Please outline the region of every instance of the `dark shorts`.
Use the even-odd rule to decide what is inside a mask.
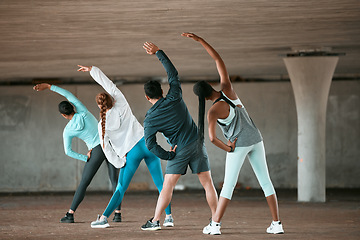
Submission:
[[[200,144],[195,142],[186,146],[178,152],[176,152],[176,156],[171,161],[170,159],[167,163],[165,174],[182,174],[182,175],[186,174],[188,164],[194,175],[201,172],[205,172],[210,170],[210,166],[206,148],[204,143]]]

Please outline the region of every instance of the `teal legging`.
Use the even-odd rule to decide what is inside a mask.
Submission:
[[[126,159],[126,163],[124,167],[120,169],[120,172],[116,189],[108,205],[103,214],[104,216],[109,217],[111,214],[122,201],[124,194],[128,187],[132,178],[139,166],[140,162],[144,159],[147,166],[154,182],[160,194],[163,187],[163,175],[161,167],[160,159],[157,157],[146,148],[144,137],[127,153]],[[166,214],[171,214],[171,203],[165,210]]]
[[[220,194],[223,198],[231,199],[234,189],[236,185],[240,170],[242,166],[247,155],[248,155],[250,163],[261,187],[266,197],[276,193],[275,191],[269,175],[266,159],[264,146],[262,141],[256,144],[246,147],[236,147],[234,152],[228,153],[226,157],[225,172],[224,182],[222,190]]]

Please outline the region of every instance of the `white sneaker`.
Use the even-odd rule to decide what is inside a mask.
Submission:
[[[282,224],[280,221],[276,222],[273,221],[267,229],[267,231],[266,232],[270,234],[283,234],[284,232]]]
[[[173,227],[174,225],[174,221],[172,217],[172,216],[167,217],[169,218],[165,218],[163,225],[163,226],[168,227]]]
[[[92,222],[91,223],[91,228],[106,228],[111,226],[109,225],[106,217],[102,220],[100,220],[100,215],[98,215],[97,220]]]
[[[212,220],[208,225],[203,228],[203,234],[217,235],[221,235],[221,231],[220,230],[221,224],[219,223],[214,223]]]

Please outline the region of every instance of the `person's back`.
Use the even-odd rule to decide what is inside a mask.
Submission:
[[[150,109],[147,114],[144,124],[146,128],[150,127],[156,129],[164,135],[169,141],[173,145],[178,145],[177,149],[180,150],[184,147],[198,139],[197,138],[198,131],[197,127],[192,118],[189,112],[185,103],[182,98],[175,101],[172,101],[166,98],[159,100],[159,103],[155,107]]]
[[[155,136],[156,132],[161,132],[165,136],[172,147],[177,146],[177,151],[181,151],[186,146],[194,142],[198,139],[198,129],[192,118],[182,97],[182,93],[181,86],[176,69],[162,50],[158,50],[156,55],[162,63],[167,72],[170,88],[165,98],[160,98],[147,112],[144,122],[144,130],[146,142],[149,149],[151,151],[156,155],[163,159],[167,159],[168,160],[173,158],[175,154],[167,154],[157,145]]]
[[[97,127],[98,122],[94,115],[90,113],[83,103],[79,100],[70,92],[64,89],[54,85],[52,85],[50,90],[59,94],[67,98],[69,102],[73,104],[76,110],[71,120],[69,121],[64,129],[63,134],[64,148],[65,152],[68,156],[87,162],[87,155],[77,153],[72,150],[72,139],[75,137],[82,139],[86,144],[89,150],[95,147],[100,144],[100,139],[98,134]]]
[[[64,129],[64,133],[67,136],[77,137],[83,140],[87,145],[89,149],[93,148],[94,147],[100,143],[99,135],[97,130],[97,126],[98,122],[94,115],[89,112],[90,111],[86,111],[84,112],[76,112],[71,120],[69,121]]]

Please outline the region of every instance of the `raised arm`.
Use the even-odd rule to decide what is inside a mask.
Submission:
[[[182,33],[181,36],[187,37],[192,39],[200,43],[205,49],[208,53],[215,61],[218,73],[219,73],[220,79],[221,89],[227,88],[231,88],[231,82],[225,65],[222,59],[215,49],[202,38],[193,33]]]
[[[75,97],[72,93],[64,89],[57,86],[46,83],[42,83],[34,86],[33,89],[37,91],[43,91],[47,89],[48,89],[61,95],[64,97],[75,106],[77,112],[83,112],[88,111],[86,107],[82,103],[82,102]]]
[[[122,93],[112,81],[97,67],[95,66],[86,66],[78,65],[79,69],[76,71],[89,72],[90,72],[91,77],[100,85],[104,88],[104,90],[112,96],[118,104],[122,107],[128,106],[128,104],[125,97]]]
[[[143,46],[147,53],[151,55],[155,54],[158,58],[167,72],[168,80],[170,87],[167,97],[169,98],[171,97],[178,98],[182,96],[181,86],[180,81],[178,76],[178,72],[175,67],[165,53],[161,50],[154,44],[150,42],[145,42]]]

